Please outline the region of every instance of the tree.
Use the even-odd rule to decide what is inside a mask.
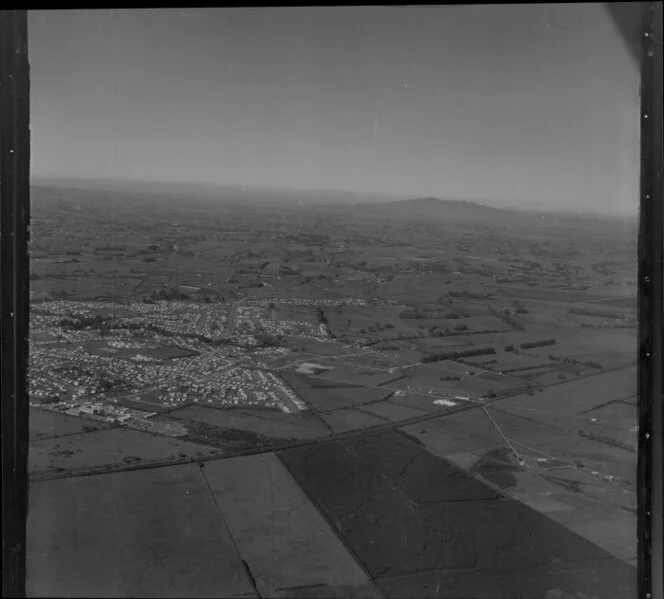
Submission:
[[[266,332],[260,332],[256,334],[256,338],[259,344],[265,347],[271,347],[275,346],[280,345],[281,341],[280,336],[275,336]]]

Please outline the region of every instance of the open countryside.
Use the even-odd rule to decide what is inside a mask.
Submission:
[[[591,597],[629,596],[635,586],[636,528],[636,230],[631,221],[509,211],[432,198],[386,201],[377,215],[373,204],[353,197],[302,204],[299,197],[269,197],[228,189],[206,194],[179,195],[48,185],[33,188],[30,389],[31,421],[30,472],[32,483],[31,528],[56,527],[50,536],[32,544],[33,593],[79,596],[99,583],[114,597],[141,593],[132,565],[122,559],[117,579],[104,572],[97,559],[116,560],[131,521],[153,510],[159,486],[185,490],[185,497],[159,509],[163,519],[191,513],[169,533],[154,519],[152,535],[174,544],[181,526],[219,525],[201,532],[204,546],[229,555],[218,580],[206,573],[198,549],[169,569],[159,594],[294,596],[378,596],[566,597],[583,586]],[[111,485],[123,500],[99,509],[121,509],[126,519],[110,546],[81,556],[67,539],[97,526],[91,514],[69,519],[79,501],[102,501]],[[283,491],[279,501],[310,523],[312,535],[268,502]],[[88,583],[65,574],[74,562],[88,575]],[[131,559],[143,564],[149,549],[137,546]],[[139,488],[142,504],[133,508],[125,501]],[[268,557],[264,544],[275,544],[285,555]],[[308,551],[331,561],[308,566]],[[282,571],[279,560],[296,560],[295,571]],[[518,519],[522,533],[504,527]],[[70,506],[63,503],[74,492],[80,497]]]

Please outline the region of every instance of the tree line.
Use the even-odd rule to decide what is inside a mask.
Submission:
[[[460,358],[472,357],[476,356],[496,354],[495,349],[491,348],[477,348],[477,349],[449,352],[437,353],[433,353],[420,357],[420,363],[428,363],[446,360],[454,360]]]
[[[551,345],[555,345],[557,342],[555,338],[550,338],[552,339],[540,340],[542,341],[527,342],[520,344],[520,349],[527,349],[545,346]]]

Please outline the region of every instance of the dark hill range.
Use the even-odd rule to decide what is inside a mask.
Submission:
[[[446,200],[430,197],[405,200],[398,200],[377,204],[369,203],[346,204],[345,208],[357,217],[390,218],[421,222],[454,222],[485,227],[505,226],[530,227],[535,232],[540,229],[564,228],[570,230],[584,229],[584,227],[632,229],[635,223],[629,220],[601,215],[575,214],[560,212],[545,212],[515,208],[496,208],[467,200]]]
[[[407,200],[398,200],[386,203],[381,208],[384,213],[421,215],[427,217],[451,219],[468,219],[506,217],[514,217],[514,211],[485,206],[474,202],[461,200],[447,200],[430,197]]]
[[[390,201],[379,204],[359,203],[345,206],[356,216],[361,217],[365,216],[426,222],[462,221],[471,224],[491,224],[512,222],[516,219],[523,218],[526,213],[520,213],[519,211],[489,207],[475,202],[462,200],[446,200],[430,197]],[[525,217],[532,222],[534,214],[530,213]]]
[[[546,212],[514,208],[497,208],[466,200],[448,200],[431,197],[389,201],[378,204],[365,202],[360,203],[328,204],[324,206],[330,213],[339,214],[340,209],[354,218],[384,219],[432,225],[451,223],[483,229],[488,231],[498,227],[505,230],[516,228],[526,229],[534,236],[543,235],[548,237],[555,236],[557,230],[566,231],[603,230],[624,236],[636,237],[635,221],[600,215],[577,214],[558,212]]]

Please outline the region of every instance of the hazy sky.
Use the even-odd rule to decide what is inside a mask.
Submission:
[[[635,213],[638,201],[639,127],[638,72],[611,21],[600,4],[451,7],[283,8],[31,12],[29,23],[32,100],[33,176],[70,176],[169,180],[369,191],[477,200],[492,204],[570,208],[587,211]]]

